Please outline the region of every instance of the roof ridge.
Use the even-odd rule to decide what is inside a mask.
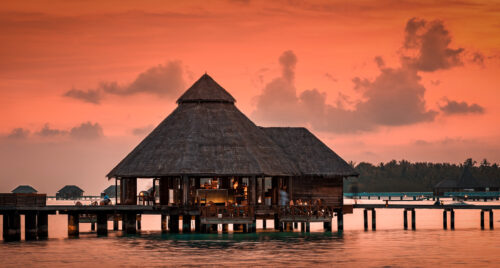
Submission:
[[[198,103],[205,102],[214,102],[231,103],[235,103],[236,101],[230,93],[228,92],[221,86],[211,77],[205,73],[188,89],[182,94],[177,101],[178,104],[185,103],[190,103],[194,102]]]

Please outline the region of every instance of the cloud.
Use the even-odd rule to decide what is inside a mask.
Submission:
[[[103,130],[99,123],[94,123],[93,125],[90,121],[88,122],[83,123],[80,125],[72,128],[69,132],[69,134],[72,138],[86,140],[92,140],[101,138],[103,135]]]
[[[474,52],[472,55],[471,60],[472,62],[484,67],[485,56],[482,53],[478,52]]]
[[[66,92],[63,96],[72,98],[84,101],[85,102],[96,104],[100,104],[102,97],[102,92],[99,90],[94,90],[90,89],[85,91],[86,90],[82,90],[73,88],[72,89]]]
[[[137,136],[143,136],[149,134],[154,128],[154,126],[152,125],[148,125],[148,126],[136,128],[132,129],[132,134],[133,134]]]
[[[115,81],[109,82],[102,82],[94,89],[82,90],[74,88],[64,93],[63,96],[68,97],[95,104],[100,104],[105,95],[109,95],[128,96],[142,93],[154,95],[160,97],[176,98],[185,86],[185,82],[183,76],[184,73],[182,63],[179,61],[170,61],[170,62],[152,67],[141,73],[136,77],[134,81],[126,85],[120,85]]]
[[[463,114],[482,114],[485,112],[483,107],[477,104],[469,104],[464,101],[460,102],[455,101],[451,100],[446,100],[446,104],[441,106],[440,105],[440,110],[446,114],[446,115]]]
[[[442,69],[448,69],[455,66],[459,66],[463,64],[461,57],[464,51],[463,48],[452,49],[449,46],[451,42],[451,37],[449,32],[445,28],[443,22],[438,20],[428,21],[415,18],[411,18],[407,23],[405,30],[405,39],[403,47],[411,52],[415,50],[417,54],[415,57],[407,56],[403,56],[403,61],[410,66],[420,71],[431,72]]]
[[[345,108],[342,104],[348,97],[340,94],[336,107],[326,103],[326,94],[316,89],[305,90],[298,96],[293,80],[295,69],[296,57],[290,55],[290,51],[286,51],[280,58],[280,62],[282,69],[282,76],[274,79],[265,86],[262,94],[257,97],[257,107],[253,114],[257,120],[278,125],[291,124],[309,124],[317,130],[341,133],[373,130],[380,126],[397,126],[414,124],[421,122],[432,121],[437,114],[436,111],[426,109],[426,105],[424,97],[425,88],[420,82],[420,77],[415,69],[397,68],[380,68],[381,74],[373,80],[364,79],[359,77],[353,78],[354,88],[362,93],[363,99],[355,104],[352,110]],[[294,61],[285,61],[281,60],[286,56]],[[375,61],[383,66],[381,58]]]
[[[14,128],[7,136],[7,138],[12,139],[25,139],[29,137],[30,131],[26,129],[22,128]]]
[[[42,129],[40,131],[36,132],[37,135],[43,137],[52,137],[64,135],[68,134],[68,131],[63,130],[55,129],[50,128],[49,124],[47,122]]]

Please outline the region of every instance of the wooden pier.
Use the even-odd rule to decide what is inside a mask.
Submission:
[[[480,210],[480,226],[483,231],[485,228],[485,212],[488,212],[489,216],[489,227],[492,231],[494,228],[494,217],[493,210],[497,210],[500,209],[500,205],[471,205],[467,204],[449,205],[424,205],[402,204],[387,204],[359,204],[353,205],[353,209],[364,209],[363,213],[364,217],[364,227],[365,231],[368,230],[368,213],[370,210],[372,217],[372,230],[376,230],[376,209],[403,209],[403,227],[406,231],[408,228],[408,213],[411,213],[411,229],[416,231],[416,209],[434,209],[443,210],[443,229],[448,229],[448,212],[450,215],[450,229],[455,230],[455,210]]]

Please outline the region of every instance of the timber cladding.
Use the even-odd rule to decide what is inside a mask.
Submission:
[[[315,178],[298,177],[293,179],[293,190],[292,195],[294,200],[300,199],[307,202],[319,199],[322,199],[324,205],[330,206],[336,208],[341,208],[343,203],[343,192],[342,179],[341,177],[333,178],[313,177]]]
[[[0,206],[26,207],[42,207],[46,205],[46,194],[28,194],[2,193],[0,196]]]

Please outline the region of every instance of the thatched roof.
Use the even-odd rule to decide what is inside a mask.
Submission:
[[[357,176],[359,175],[350,165],[316,137],[311,132],[305,128],[299,127],[272,127],[268,128],[262,128],[283,150],[287,156],[298,168],[302,175],[313,176]]]
[[[85,192],[82,189],[75,185],[66,185],[57,192],[60,193],[71,193],[76,192],[81,193]]]
[[[471,189],[488,187],[492,187],[493,185],[486,186],[486,185],[477,181],[470,171],[469,167],[465,166],[463,171],[459,179],[445,179],[437,183],[434,187],[435,188],[443,188],[466,189]]]
[[[12,190],[12,193],[37,193],[38,191],[31,186],[29,185],[21,185]]]
[[[281,148],[277,145],[258,127],[236,108],[233,98],[209,76],[205,74],[179,99],[177,108],[162,122],[126,157],[106,176],[110,177],[156,177],[189,175],[196,176],[288,176],[300,174],[296,167],[284,154]]]
[[[444,179],[437,183],[434,187],[435,188],[457,188],[457,181],[453,179],[451,179],[447,178],[449,179]]]

